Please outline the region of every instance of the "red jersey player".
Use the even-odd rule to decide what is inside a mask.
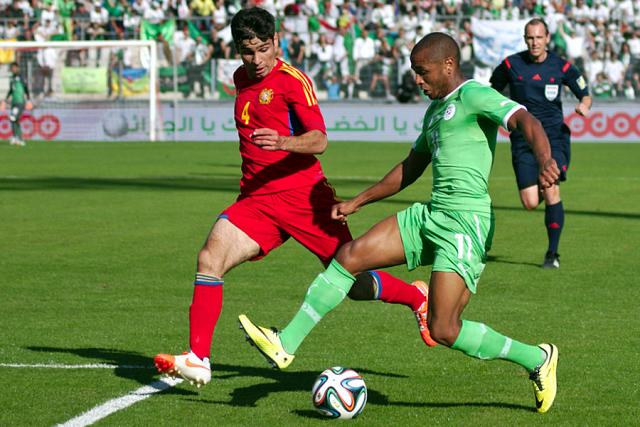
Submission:
[[[211,377],[209,357],[213,332],[222,308],[224,276],[230,269],[248,260],[260,259],[291,237],[315,254],[326,267],[342,244],[353,240],[347,225],[331,218],[331,209],[337,202],[333,188],[328,184],[316,155],[323,154],[328,144],[325,126],[311,82],[305,74],[277,58],[278,42],[273,16],[262,8],[243,9],[235,15],[231,24],[233,37],[244,64],[233,74],[237,92],[234,115],[239,136],[242,161],[242,176],[238,200],[220,214],[199,254],[192,302],[189,313],[190,325],[190,352],[181,355],[159,354],[153,359],[159,371],[175,377],[180,376],[198,386],[207,384]],[[427,285],[419,281],[412,286],[384,272],[374,271],[361,274],[349,293],[350,298],[359,300],[380,299],[387,302],[407,305],[415,312],[422,338],[427,345],[436,345],[429,335],[426,322],[427,308]]]

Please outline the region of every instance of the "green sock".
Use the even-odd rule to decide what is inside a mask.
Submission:
[[[470,356],[484,360],[503,359],[519,364],[529,371],[533,371],[536,367],[544,362],[546,356],[544,351],[540,347],[525,344],[502,335],[484,324],[471,321],[463,320],[461,329],[459,335],[451,348],[462,352]]]
[[[288,325],[280,332],[280,338],[286,353],[294,354],[304,339],[321,319],[326,314],[341,303],[349,291],[356,278],[346,270],[334,259],[325,271],[316,277],[308,289],[304,302],[299,310]]]

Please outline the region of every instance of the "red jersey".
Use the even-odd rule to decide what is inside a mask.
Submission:
[[[326,134],[326,129],[311,82],[304,73],[278,59],[276,64],[270,73],[261,80],[250,80],[243,65],[234,72],[234,81],[237,91],[234,114],[240,141],[240,151],[242,159],[242,176],[240,187],[241,195],[266,194],[315,184],[324,177],[320,163],[314,155],[292,153],[284,151],[267,151],[251,143],[251,135],[256,128],[270,128],[276,130],[279,135],[300,135],[312,130],[319,130]]]

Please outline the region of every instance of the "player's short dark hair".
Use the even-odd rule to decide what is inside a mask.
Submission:
[[[12,62],[11,62],[9,66],[12,67],[14,66],[19,67],[19,66],[18,62],[14,62],[16,61]]]
[[[261,8],[255,7],[253,8],[243,9],[236,13],[232,19],[231,24],[231,30],[233,39],[236,44],[240,44],[244,40],[250,40],[256,37],[262,41],[266,41],[274,38],[275,32],[275,18],[266,10]]]
[[[547,24],[542,18],[536,17],[537,18],[533,18],[526,23],[524,29],[524,34],[526,37],[527,29],[528,27],[532,25],[543,25],[545,29],[545,34],[548,35],[549,33],[548,25]]]
[[[433,62],[440,61],[449,57],[453,58],[456,64],[460,65],[460,49],[456,41],[448,34],[440,32],[431,32],[422,38],[414,47],[412,53],[424,49],[429,49],[430,56]]]

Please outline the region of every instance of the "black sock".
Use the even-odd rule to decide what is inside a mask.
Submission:
[[[561,201],[553,205],[545,205],[545,224],[547,231],[549,243],[548,251],[550,252],[557,253],[559,244],[560,236],[562,231],[564,220],[564,211],[562,202]]]

